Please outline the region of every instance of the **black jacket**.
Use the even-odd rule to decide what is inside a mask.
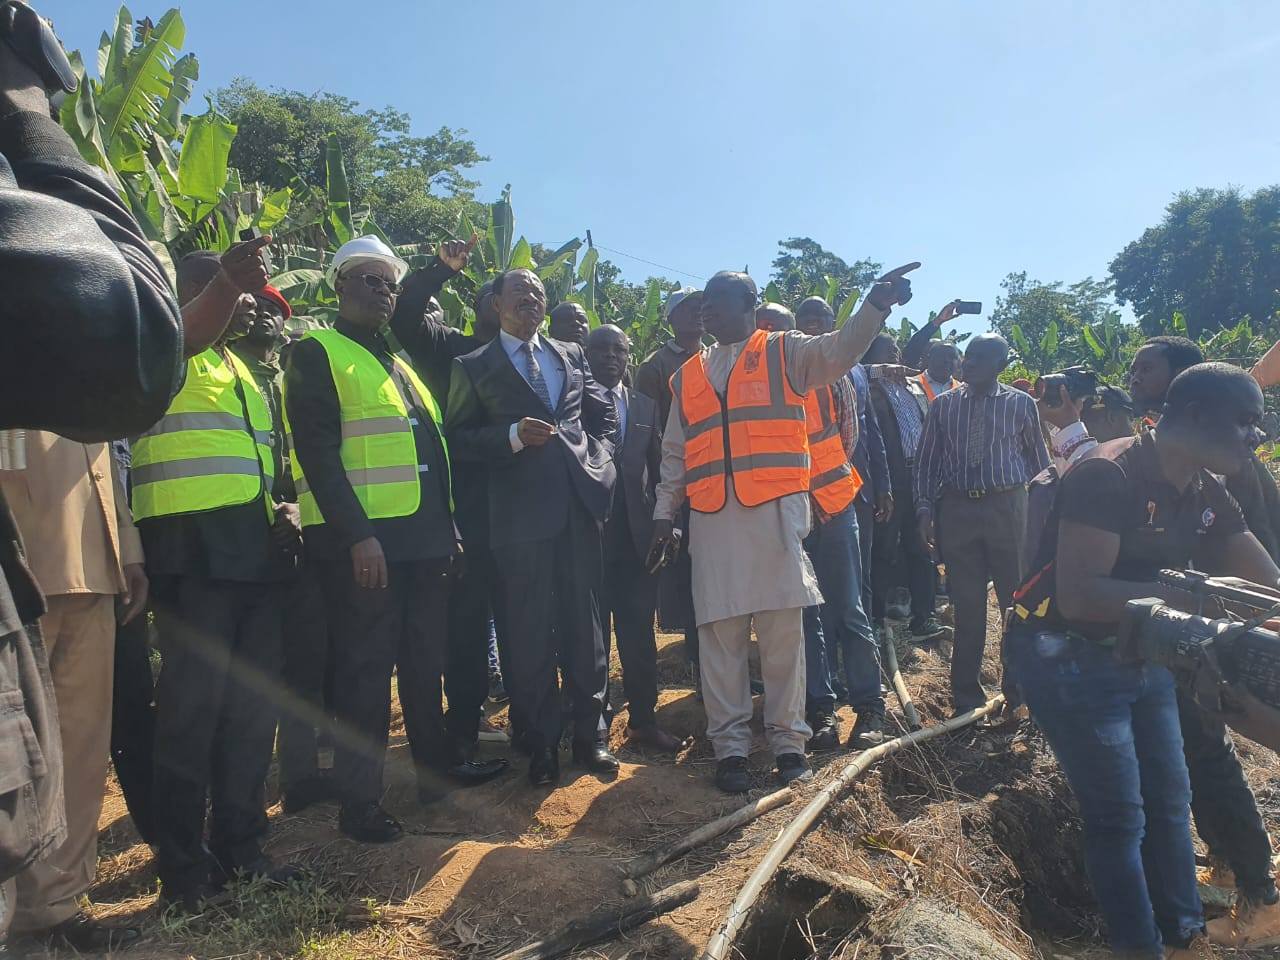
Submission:
[[[627,401],[626,430],[621,447],[616,450],[614,459],[617,472],[617,481],[614,493],[614,508],[609,523],[617,522],[621,517],[620,503],[624,511],[631,539],[641,561],[646,559],[652,535],[656,490],[661,468],[661,426],[658,421],[658,409],[654,400],[625,386]]]
[[[445,424],[452,457],[459,462],[479,462],[489,464],[490,545],[494,548],[557,536],[568,520],[569,498],[576,495],[595,520],[603,522],[608,513],[615,476],[612,450],[618,424],[611,397],[593,378],[581,347],[543,337],[544,345],[559,354],[565,373],[561,395],[553,416],[516,369],[498,336],[489,344],[455,361]],[[553,418],[558,431],[547,444],[513,453],[510,443],[510,427],[527,416],[542,420]]]
[[[5,341],[0,353],[0,428],[21,427],[48,430],[83,440],[106,440],[142,433],[162,416],[180,385],[183,367],[181,318],[175,296],[163,270],[137,224],[101,175],[81,160],[71,139],[49,117],[23,112],[0,118],[0,319]]]

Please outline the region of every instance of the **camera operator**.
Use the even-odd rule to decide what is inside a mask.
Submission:
[[[47,90],[74,90],[74,77],[51,32],[29,7],[9,0],[0,3],[0,288],[5,347],[0,353],[0,430],[5,431],[6,465],[21,465],[24,428],[51,430],[87,442],[143,431],[163,413],[178,385],[181,367],[182,329],[177,305],[165,274],[138,226],[100,174],[82,161],[72,141],[51,118]],[[12,915],[12,878],[30,863],[48,856],[66,837],[60,741],[45,649],[37,624],[45,603],[24,559],[20,537],[8,507],[0,499],[0,704],[0,741],[9,745],[0,763],[0,917],[0,935]],[[53,935],[77,949],[96,949],[116,943],[71,904],[72,913]]]
[[[1188,815],[1191,793],[1172,675],[1160,665],[1120,663],[1111,648],[1128,599],[1157,596],[1175,607],[1186,607],[1187,597],[1153,581],[1161,568],[1198,568],[1275,586],[1280,572],[1246,527],[1238,507],[1211,472],[1230,474],[1248,462],[1263,409],[1260,389],[1242,370],[1223,364],[1200,364],[1178,375],[1169,389],[1161,422],[1138,437],[1113,440],[1086,453],[1062,478],[1032,573],[1017,592],[1006,647],[1007,667],[1076,791],[1084,824],[1086,864],[1106,920],[1113,948],[1140,956],[1162,957],[1162,942],[1170,946],[1169,956],[1197,957],[1189,943],[1204,929]],[[1280,907],[1268,866],[1252,885],[1242,887],[1239,915],[1211,925],[1212,940],[1233,945],[1264,942],[1280,932]],[[1253,806],[1232,811],[1243,830],[1245,813],[1257,818]]]

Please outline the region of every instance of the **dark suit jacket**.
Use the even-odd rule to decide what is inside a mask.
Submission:
[[[641,562],[646,559],[652,535],[656,490],[661,468],[661,429],[657,404],[650,398],[626,387],[627,423],[622,447],[614,452],[618,479],[614,498],[621,497],[625,503],[626,517],[632,540]]]
[[[913,481],[912,470],[906,459],[896,417],[892,405],[881,382],[873,379],[870,384],[871,388],[871,408],[875,413],[881,431],[891,485],[891,491],[897,500],[902,491],[910,491]]]
[[[457,460],[489,464],[489,535],[492,548],[558,536],[567,521],[570,498],[576,495],[595,520],[603,522],[609,511],[615,477],[613,450],[618,425],[611,397],[593,378],[580,346],[542,338],[547,348],[559,353],[565,373],[561,395],[554,415],[550,414],[507,355],[500,336],[485,346],[454,361],[445,424],[451,455]],[[526,417],[554,421],[558,431],[546,445],[511,452],[510,427]]]

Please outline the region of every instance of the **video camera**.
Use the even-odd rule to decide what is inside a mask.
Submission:
[[[49,23],[22,0],[0,0],[0,39],[5,42],[0,48],[0,55],[13,54],[37,74],[51,98],[76,92],[78,79],[61,44]]]
[[[1044,399],[1045,404],[1050,407],[1057,407],[1060,402],[1060,387],[1066,387],[1068,396],[1075,401],[1087,396],[1097,395],[1099,383],[1098,373],[1082,365],[1067,368],[1061,371],[1040,377],[1034,387],[1034,394],[1037,399]]]
[[[1123,662],[1153,662],[1169,668],[1178,686],[1207,709],[1218,711],[1220,682],[1244,687],[1266,705],[1280,710],[1280,634],[1263,625],[1280,614],[1280,592],[1237,578],[1216,578],[1192,571],[1163,570],[1157,581],[1191,596],[1196,613],[1187,613],[1171,608],[1159,599],[1129,600],[1117,637],[1116,656]]]

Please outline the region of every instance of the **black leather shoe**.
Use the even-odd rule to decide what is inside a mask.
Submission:
[[[836,749],[839,745],[839,734],[836,717],[829,711],[824,710],[815,714],[809,721],[813,733],[807,745],[807,749],[811,752],[817,752]]]
[[[263,879],[271,884],[285,886],[292,881],[304,879],[307,874],[304,868],[292,863],[277,864],[264,854],[249,862],[229,868],[225,864],[223,868],[229,877],[251,880]]]
[[[169,883],[162,884],[159,900],[163,908],[167,909],[171,908],[180,913],[193,916],[201,914],[206,908],[215,907],[230,901],[231,896],[224,888],[210,882],[186,887],[174,887]]]
[[[340,810],[338,824],[340,831],[355,840],[367,843],[385,843],[399,838],[404,833],[400,823],[374,802],[352,805],[343,805]]]
[[[141,936],[140,930],[130,927],[107,926],[95,920],[81,910],[71,917],[37,936],[48,941],[51,945],[68,947],[77,952],[86,953],[109,952],[121,949],[137,941]]]
[[[718,762],[715,774],[715,782],[717,787],[724,792],[732,794],[746,793],[750,790],[751,784],[746,758],[738,756],[729,756]]]
[[[573,763],[594,773],[603,774],[617,774],[620,765],[616,757],[612,755],[604,744],[593,742],[574,741],[572,748]]]
[[[858,711],[858,719],[847,741],[847,747],[856,750],[861,750],[878,746],[886,740],[884,714],[872,708]]]
[[[798,753],[784,753],[776,757],[777,776],[784,785],[788,785],[792,783],[810,781],[813,777],[813,773],[804,756]]]
[[[528,773],[531,784],[535,786],[555,786],[559,781],[560,774],[558,752],[553,748],[539,748],[532,752]]]
[[[281,799],[283,812],[288,815],[294,815],[314,804],[333,801],[337,797],[332,783],[326,777],[316,777],[302,780],[286,788],[282,793]]]
[[[485,760],[464,760],[452,765],[441,769],[441,773],[463,786],[476,786],[489,781],[505,773],[509,766],[509,761],[505,757]]]

